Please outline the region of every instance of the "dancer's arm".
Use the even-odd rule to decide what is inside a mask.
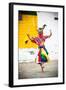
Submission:
[[[27,34],[28,38],[34,43],[38,45],[38,41],[36,40],[39,38],[34,37],[36,38],[29,36],[31,35]]]
[[[33,37],[32,37],[28,34],[27,33],[28,38],[32,41],[34,40]]]
[[[51,29],[50,31],[50,35],[43,36],[46,38],[50,38],[52,35]]]

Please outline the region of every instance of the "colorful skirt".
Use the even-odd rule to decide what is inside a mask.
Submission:
[[[36,62],[40,64],[40,63],[44,62],[44,63],[48,62],[48,52],[46,48],[44,47],[46,46],[39,46],[39,50],[36,60]]]

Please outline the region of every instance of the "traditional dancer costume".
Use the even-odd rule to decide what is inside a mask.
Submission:
[[[45,47],[44,43],[45,41],[48,37],[49,36],[43,36],[43,34],[39,34],[39,37],[37,37],[33,38],[32,42],[36,43],[38,46],[39,50],[38,54],[36,58],[36,62],[39,63],[39,64],[44,62],[44,63],[48,62],[48,52],[46,48]],[[43,44],[40,43],[44,42],[43,43]]]

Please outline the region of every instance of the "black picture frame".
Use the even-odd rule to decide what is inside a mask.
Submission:
[[[65,16],[65,9],[64,11],[65,7],[62,5],[52,5],[40,4],[36,4],[22,3],[14,3],[16,2],[11,3],[13,2],[9,3],[9,87],[19,87],[32,86],[38,86],[47,85],[51,85],[64,84],[64,80],[65,78],[64,73],[65,75],[64,71],[65,73],[64,66],[65,66],[64,63],[64,52],[65,48],[64,47],[64,41],[65,43],[64,39],[64,35],[65,37],[64,33],[64,29],[65,21],[64,23],[65,18],[64,14]],[[14,45],[13,47],[14,43],[14,27],[13,29],[14,25],[14,21],[13,23],[14,19],[14,16],[13,18],[14,12],[14,6],[18,6],[16,5],[19,5],[23,6],[21,5],[28,6],[34,6],[39,7],[37,6],[42,7],[49,7],[62,8],[63,12],[62,15],[63,13],[63,18],[62,16],[63,20],[63,38],[62,36],[63,40],[62,43],[63,41],[63,56],[62,54],[63,58],[63,65],[62,66],[63,72],[62,76],[63,74],[62,80],[63,78],[62,82],[61,82],[55,83],[57,82],[51,83],[45,83],[37,84],[39,83],[35,84],[31,84],[21,85],[14,85],[14,77],[13,76],[14,72],[13,74],[14,70],[14,64],[13,60],[14,62],[13,56],[14,58]]]

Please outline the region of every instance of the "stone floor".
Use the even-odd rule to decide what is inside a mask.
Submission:
[[[58,61],[57,60],[53,60],[53,61],[48,62],[50,63],[45,64],[44,72],[41,71],[41,69],[40,65],[33,62],[27,62],[19,63],[18,66],[18,77],[19,79],[23,79],[36,78],[43,78],[54,77],[58,77]]]

